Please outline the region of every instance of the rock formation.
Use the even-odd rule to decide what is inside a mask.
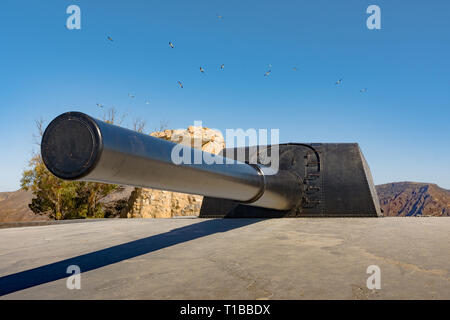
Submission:
[[[380,204],[385,216],[450,216],[450,190],[443,189],[434,184],[407,182],[399,182],[380,185],[376,186],[377,192],[380,200]]]

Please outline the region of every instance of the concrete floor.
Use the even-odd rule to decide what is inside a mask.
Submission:
[[[0,299],[450,299],[450,218],[377,218],[275,219],[270,220],[252,219],[212,219],[179,218],[175,219],[114,219],[95,222],[0,229]],[[81,270],[81,290],[69,290],[66,286],[68,265],[78,265]],[[372,264],[381,268],[381,289],[369,290],[365,283],[369,275],[365,271]]]

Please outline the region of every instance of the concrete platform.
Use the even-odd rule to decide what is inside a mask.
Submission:
[[[95,222],[0,229],[0,299],[450,299],[450,218],[313,218],[264,220],[260,219],[207,219],[179,218],[175,219],[114,219]],[[66,286],[68,265],[78,265],[81,270],[81,289],[68,290]],[[369,290],[365,284],[369,275],[365,271],[372,264],[381,268],[381,289]]]

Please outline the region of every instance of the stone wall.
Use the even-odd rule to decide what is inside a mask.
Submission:
[[[199,214],[203,198],[202,196],[150,189],[142,188],[135,188],[130,197],[126,208],[122,210],[121,217],[128,218],[167,218],[175,216],[195,216]],[[225,146],[224,138],[220,132],[208,128],[191,126],[187,129],[167,130],[151,133],[152,136],[197,148],[210,153],[218,154]]]

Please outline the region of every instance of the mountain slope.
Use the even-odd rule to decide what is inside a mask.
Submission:
[[[28,205],[33,197],[32,191],[26,191],[22,189],[14,192],[4,192],[0,193],[0,222],[32,221],[43,220],[48,220],[48,217],[43,215],[38,215],[34,213],[29,209]]]
[[[380,200],[380,204],[385,216],[450,216],[450,190],[443,189],[434,184],[409,182],[399,182],[380,185],[376,186],[377,193]]]
[[[0,192],[0,202],[7,199],[10,196],[14,194],[14,192]]]

